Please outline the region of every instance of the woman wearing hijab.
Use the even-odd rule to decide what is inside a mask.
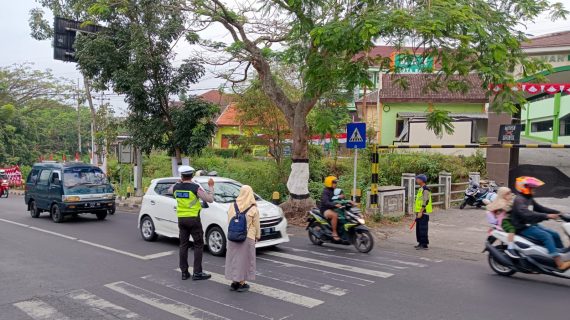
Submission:
[[[510,189],[506,187],[502,187],[498,189],[496,198],[486,206],[487,212],[487,218],[488,222],[499,227],[504,231],[508,233],[508,248],[506,253],[513,258],[518,258],[518,254],[514,250],[514,241],[515,229],[511,221],[510,216],[514,201],[514,195]]]
[[[233,291],[244,292],[249,290],[249,286],[245,281],[255,280],[256,266],[256,259],[255,242],[259,240],[261,235],[259,212],[257,208],[254,193],[250,186],[245,185],[241,187],[239,195],[236,200],[239,213],[246,213],[247,237],[245,241],[241,242],[228,241],[227,248],[225,268],[225,277],[232,282],[230,288]],[[235,206],[231,204],[228,214],[228,221],[236,216]]]

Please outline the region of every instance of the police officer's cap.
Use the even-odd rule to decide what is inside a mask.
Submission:
[[[178,167],[178,171],[181,175],[185,176],[192,175],[195,173],[195,169],[187,165],[183,165]]]

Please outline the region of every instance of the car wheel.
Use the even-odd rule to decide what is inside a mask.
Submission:
[[[217,256],[221,256],[225,255],[226,249],[226,237],[224,233],[220,227],[214,226],[208,230],[206,238],[208,249],[212,255]]]
[[[156,240],[158,236],[155,231],[155,227],[153,222],[151,218],[149,216],[145,216],[141,221],[140,225],[140,229],[141,235],[145,241],[147,241],[151,242]]]
[[[96,212],[96,216],[98,220],[105,220],[105,219],[107,216],[107,212],[105,209],[104,211],[100,211]]]
[[[57,204],[53,204],[50,211],[52,220],[56,223],[60,223],[63,221],[64,217],[60,210],[59,206]]]
[[[110,208],[112,209],[108,209],[108,214],[113,215],[115,214],[116,210],[116,208],[114,207]]]
[[[38,218],[40,215],[40,211],[37,207],[36,201],[32,200],[29,203],[29,211],[32,218]]]

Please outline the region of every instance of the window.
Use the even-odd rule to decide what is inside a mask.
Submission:
[[[560,127],[560,135],[563,136],[570,136],[570,116],[568,116],[563,120],[561,120]]]
[[[240,192],[241,185],[229,182],[219,182],[214,184],[214,201],[218,203],[230,203],[235,201]],[[201,185],[205,190],[209,190],[207,183],[202,183]],[[259,196],[255,195],[255,199],[258,201],[262,199]]]
[[[521,124],[521,132],[523,132],[523,134],[526,130],[526,123],[522,123],[524,124]]]
[[[50,183],[54,183],[57,179],[59,181],[61,180],[60,176],[60,172],[56,171],[53,171],[51,175],[50,182]]]
[[[35,184],[37,181],[40,170],[38,169],[33,169],[30,173],[27,180],[27,183],[31,183]]]
[[[400,137],[401,134],[404,129],[404,124],[405,124],[404,120],[397,120],[396,123],[396,130],[395,137]]]
[[[531,125],[531,131],[534,132],[539,132],[552,131],[553,129],[553,120],[546,120],[548,121],[533,122]]]
[[[67,188],[74,188],[80,186],[99,186],[108,184],[108,180],[104,174],[99,168],[89,167],[74,167],[65,169],[63,174],[64,182],[64,186]]]
[[[47,185],[48,183],[51,172],[51,170],[49,169],[46,169],[42,170],[39,176],[38,184],[43,185]]]
[[[172,197],[172,195],[169,191],[170,187],[175,184],[173,183],[175,182],[165,182],[163,183],[158,183],[155,188],[154,191],[158,194],[164,196]]]

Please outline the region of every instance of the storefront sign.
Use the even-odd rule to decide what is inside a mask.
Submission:
[[[533,57],[548,63],[561,63],[570,61],[570,55],[564,54],[551,54],[553,55],[549,55],[533,56]]]
[[[498,140],[501,142],[506,143],[518,144],[520,141],[521,125],[501,125],[500,127],[499,136]]]
[[[431,72],[433,69],[433,58],[420,55],[409,54],[401,53],[394,53],[392,56],[392,67],[399,73],[418,73]]]

